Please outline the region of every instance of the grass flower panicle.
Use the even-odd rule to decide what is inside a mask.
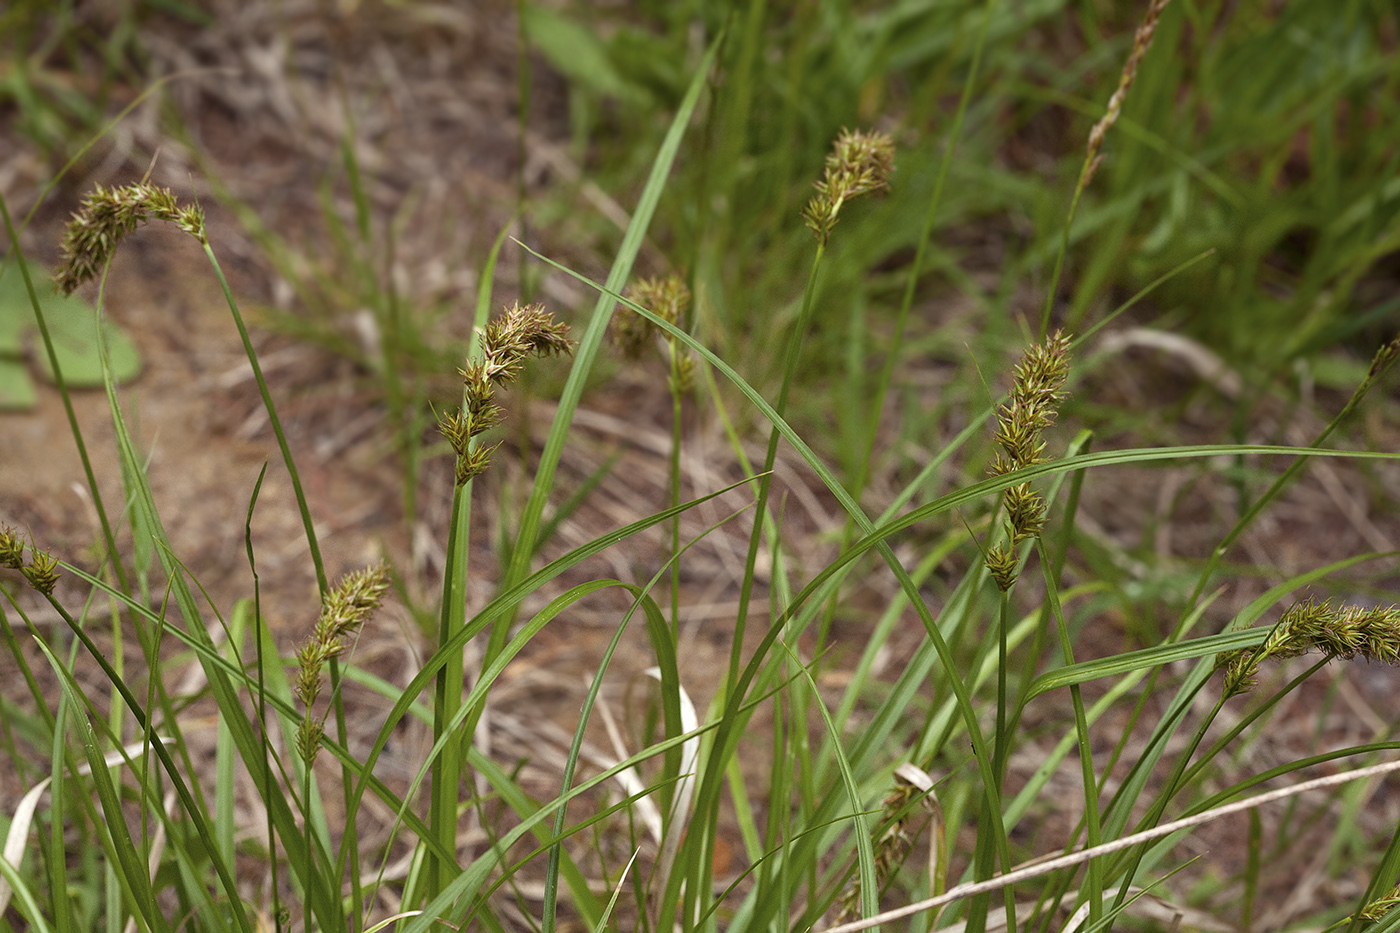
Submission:
[[[482,330],[482,354],[458,369],[464,383],[463,405],[457,412],[438,416],[439,428],[457,455],[455,482],[460,487],[489,467],[491,455],[498,445],[474,448],[471,440],[500,423],[505,413],[495,402],[495,388],[512,382],[520,376],[526,358],[568,353],[573,345],[567,337],[568,325],[558,322],[539,304],[521,305],[517,302],[501,317],[488,323]]]
[[[803,211],[804,222],[812,230],[820,244],[825,245],[837,221],[841,207],[847,201],[868,193],[881,193],[887,190],[894,163],[894,144],[891,137],[883,133],[843,130],[833,145],[833,151],[827,156],[824,176],[815,184],[816,192]]]
[[[628,287],[627,297],[636,304],[646,308],[672,325],[679,326],[691,300],[690,292],[683,280],[675,275],[662,278],[646,278]],[[611,322],[611,336],[619,351],[628,359],[639,360],[657,334],[657,328],[640,315],[627,313],[614,315]],[[665,340],[671,368],[669,384],[672,394],[685,394],[693,384],[694,361],[685,346],[668,335]]]
[[[142,183],[110,188],[99,185],[85,197],[66,228],[61,244],[63,261],[55,277],[55,286],[65,294],[70,294],[83,283],[95,277],[112,256],[122,239],[144,222],[153,219],[171,222],[203,244],[207,243],[203,210],[196,205],[180,206],[171,190]]]
[[[1043,461],[1045,446],[1042,431],[1055,423],[1058,408],[1066,396],[1063,390],[1069,367],[1069,338],[1058,331],[1044,342],[1029,347],[1014,372],[1013,388],[1009,400],[998,408],[998,424],[994,439],[1000,449],[994,456],[989,474],[1002,475]],[[996,545],[986,554],[985,563],[1000,588],[1005,592],[1015,583],[1017,562],[1012,551],[1020,543],[1039,534],[1044,526],[1046,507],[1044,500],[1027,482],[1006,489],[1004,500],[1007,510],[1006,531],[1008,540]]]
[[[344,639],[354,634],[378,607],[389,586],[388,570],[383,564],[372,568],[346,574],[338,584],[326,593],[318,620],[312,634],[296,653],[298,668],[295,683],[296,694],[307,709],[298,736],[298,749],[309,764],[314,759],[323,724],[313,716],[312,708],[322,688],[324,664],[344,651]]]
[[[1329,599],[1319,603],[1312,598],[1289,607],[1259,647],[1223,653],[1217,656],[1216,669],[1226,670],[1225,695],[1231,697],[1254,688],[1260,665],[1267,659],[1296,657],[1315,651],[1321,651],[1335,657],[1351,659],[1359,655],[1367,660],[1394,665],[1400,664],[1400,606],[1371,607],[1349,606],[1335,608]]]

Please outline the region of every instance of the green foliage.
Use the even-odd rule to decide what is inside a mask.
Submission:
[[[1393,277],[1384,258],[1400,249],[1400,185],[1397,181],[1399,61],[1388,44],[1397,22],[1393,5],[1374,0],[1289,5],[1272,14],[1255,2],[1230,6],[1170,3],[1070,235],[1070,281],[1057,312],[1072,331],[1084,332],[1122,299],[1208,249],[1214,253],[1155,292],[1157,317],[1218,349],[1254,386],[1265,387],[1294,361],[1340,345],[1367,355],[1394,316]],[[879,341],[899,303],[890,278],[868,272],[900,261],[919,240],[919,207],[928,197],[937,156],[951,129],[952,99],[971,66],[985,5],[807,3],[801,11],[757,1],[745,4],[659,4],[640,17],[576,3],[571,9],[598,74],[635,75],[639,63],[685,60],[691,24],[731,25],[705,129],[680,164],[653,233],[695,288],[699,333],[763,386],[775,375],[768,348],[792,319],[794,290],[805,263],[800,233],[792,224],[828,142],[842,128],[893,120],[906,151],[892,198],[872,209],[827,264],[825,284],[841,300],[821,303],[802,369],[809,374],[840,372],[854,330],[869,357],[884,355]],[[1008,340],[1015,287],[1044,276],[1064,234],[1064,198],[1081,163],[1085,133],[1115,85],[1137,16],[1133,7],[1044,0],[989,6],[985,54],[938,217],[939,230],[985,229],[991,253],[936,236],[920,288],[961,291],[984,311],[991,333]],[[596,76],[573,81],[575,138],[593,140],[594,179],[608,192],[637,185],[659,124],[645,105],[647,83],[637,78],[619,90]],[[544,207],[549,224],[563,224],[572,237],[610,238],[606,226]],[[832,449],[860,449],[848,433]],[[1000,268],[990,287],[983,283],[989,262]],[[663,113],[671,98],[649,96]]]
[[[57,363],[69,385],[78,388],[99,388],[104,382],[99,352],[97,310],[80,298],[57,294],[49,274],[31,263],[29,270],[50,335]],[[23,277],[15,263],[7,262],[0,266],[0,410],[31,408],[38,398],[29,378],[24,358],[31,345],[40,343],[35,331],[35,318]],[[124,383],[136,377],[141,369],[141,356],[132,339],[109,319],[102,319],[101,328],[114,378]],[[54,380],[53,359],[41,351],[32,354],[34,364],[50,381]]]
[[[1232,548],[1317,463],[1391,465],[1397,454],[1359,450],[1352,415],[1374,404],[1400,352],[1400,336],[1348,364],[1344,348],[1381,317],[1382,258],[1395,251],[1393,94],[1396,65],[1382,54],[1396,14],[1382,3],[1208,10],[1184,1],[1119,22],[1120,7],[1068,2],[730,5],[643,3],[620,14],[526,5],[523,34],[570,82],[578,137],[599,137],[593,180],[632,208],[621,239],[556,199],[534,207],[551,234],[606,249],[610,272],[601,284],[537,252],[542,265],[595,294],[522,508],[510,514],[496,582],[473,563],[472,477],[491,466],[483,432],[501,420],[494,388],[567,343],[561,327],[528,301],[491,321],[493,279],[505,232],[484,261],[460,407],[439,420],[457,462],[440,597],[428,655],[399,688],[360,666],[353,639],[400,569],[328,579],[300,474],[241,312],[195,209],[142,184],[95,191],[69,227],[66,283],[92,277],[141,219],[170,222],[199,240],[237,327],[294,491],[324,610],[295,657],[273,638],[262,613],[252,526],[261,477],[243,528],[250,596],[225,612],[194,594],[199,569],[181,564],[118,392],[118,341],[93,329],[124,497],[106,506],[59,366],[59,383],[102,530],[104,560],[94,573],[52,554],[28,532],[0,527],[0,635],[30,704],[0,717],[0,749],[38,792],[10,815],[0,900],[27,929],[120,930],[365,929],[384,921],[380,893],[402,907],[401,929],[470,928],[529,929],[798,931],[908,905],[917,930],[954,920],[985,931],[999,901],[1009,929],[1059,929],[1061,906],[1102,930],[1185,867],[1174,843],[1269,780],[1327,762],[1397,751],[1394,730],[1238,779],[1234,768],[1289,697],[1330,658],[1400,658],[1395,612],[1343,597],[1355,568],[1394,554],[1350,553],[1298,572],[1244,565]],[[1299,442],[1185,445],[1169,434],[1134,447],[1085,427],[1068,442],[1046,429],[1092,417],[1095,367],[1087,334],[1129,312],[1206,338],[1265,397],[1280,365],[1329,353],[1334,380],[1354,390]],[[559,467],[587,388],[600,379],[604,335],[622,315],[633,351],[665,355],[671,421],[670,505],[563,547],[546,505],[582,498]],[[584,600],[608,591],[625,602],[587,691],[551,796],[538,799],[476,740],[483,710],[510,664]],[[1080,510],[1083,494],[1111,470],[1248,462],[1238,512],[1197,560],[1160,561],[1107,538]],[[388,341],[364,361],[395,410],[407,490],[415,489],[429,329],[375,273],[373,217],[351,145],[341,163],[356,214],[330,231],[350,275],[302,279],[303,296],[366,301]],[[728,662],[709,708],[696,708],[681,628],[688,549],[734,517],[748,526]],[[643,748],[585,758],[585,736],[632,618],[651,653]],[[787,510],[772,486],[780,449],[811,475],[847,525],[820,566],[795,566]],[[1371,875],[1352,927],[1392,906],[1400,840],[1298,803],[1280,834],[1337,821],[1332,845]],[[691,408],[724,422],[741,477],[732,485],[682,500]],[[1244,862],[1176,897],[1217,912],[1256,912],[1265,843],[1255,828]],[[887,398],[911,393],[900,368],[933,356],[951,372],[938,401],[889,428]],[[1067,808],[1056,778],[1079,782],[1067,858],[1031,867],[1010,887],[992,877],[1066,844],[1045,827]],[[432,744],[394,788],[378,772],[409,718],[426,724]],[[1270,578],[1224,632],[1207,634],[1221,587]],[[612,551],[650,561],[643,584],[598,577],[589,560]],[[738,492],[746,505],[684,541],[679,518]],[[935,287],[967,298],[967,319],[919,320]],[[349,730],[346,689],[377,695],[370,735]],[[1282,683],[1262,661],[1308,653],[1319,660]],[[643,243],[649,241],[676,275],[643,278]],[[360,834],[365,815],[390,814],[394,839]],[[842,658],[838,627],[859,624],[859,658]],[[263,825],[237,826],[238,795],[250,795]],[[751,463],[744,441],[769,424],[764,460]],[[1331,776],[1329,804],[1364,805],[1335,788],[1364,771]],[[1118,402],[1110,410],[1130,434],[1147,417]],[[1127,644],[1105,649],[1111,616],[1126,619]],[[198,668],[196,697],[176,694],[186,675],[175,656]],[[889,491],[877,516],[864,505],[873,478]],[[194,729],[217,723],[212,767]],[[1010,786],[1013,763],[1032,754],[1043,763]],[[881,459],[915,444],[904,474]],[[1310,588],[1339,590],[1333,603],[1302,600]],[[724,878],[720,845],[743,848]],[[464,810],[483,834],[462,840]],[[641,535],[668,529],[665,552]],[[893,135],[850,131],[880,121]],[[55,355],[57,328],[37,337]],[[995,248],[967,243],[985,228]]]
[[[16,128],[61,165],[98,129],[118,85],[142,85],[146,55],[139,41],[140,24],[150,16],[169,16],[197,26],[210,26],[214,20],[196,4],[181,0],[131,0],[110,4],[81,4],[66,0],[13,0],[0,9],[0,106],[13,107],[17,114]]]

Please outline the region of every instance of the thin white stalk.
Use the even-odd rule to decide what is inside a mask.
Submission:
[[[1246,800],[1222,806],[1209,811],[1159,826],[1149,830],[1053,859],[1034,863],[988,880],[954,887],[941,896],[918,902],[855,921],[829,928],[823,933],[853,933],[942,906],[967,897],[992,891],[1079,864],[1090,859],[1120,851],[1144,842],[1164,837],[1183,829],[1203,824],[1225,816],[1309,791],[1400,770],[1400,760],[1310,780],[1293,786],[1264,793]]]

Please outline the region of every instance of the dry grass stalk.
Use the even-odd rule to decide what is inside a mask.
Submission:
[[[1102,159],[1101,150],[1105,136],[1120,116],[1125,98],[1136,78],[1140,63],[1151,46],[1161,15],[1169,0],[1152,0],[1142,22],[1135,33],[1133,47],[1120,75],[1119,83],[1108,104],[1105,114],[1092,128],[1088,138],[1084,174],[1080,187],[1086,187],[1092,179]]]

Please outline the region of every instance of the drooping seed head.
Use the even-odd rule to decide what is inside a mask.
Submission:
[[[141,224],[151,219],[170,222],[196,238],[202,245],[207,244],[203,212],[197,205],[181,207],[170,190],[143,183],[109,188],[99,185],[85,197],[67,226],[61,244],[63,261],[55,277],[56,288],[68,295],[83,283],[95,277],[110,259],[120,242]]]

